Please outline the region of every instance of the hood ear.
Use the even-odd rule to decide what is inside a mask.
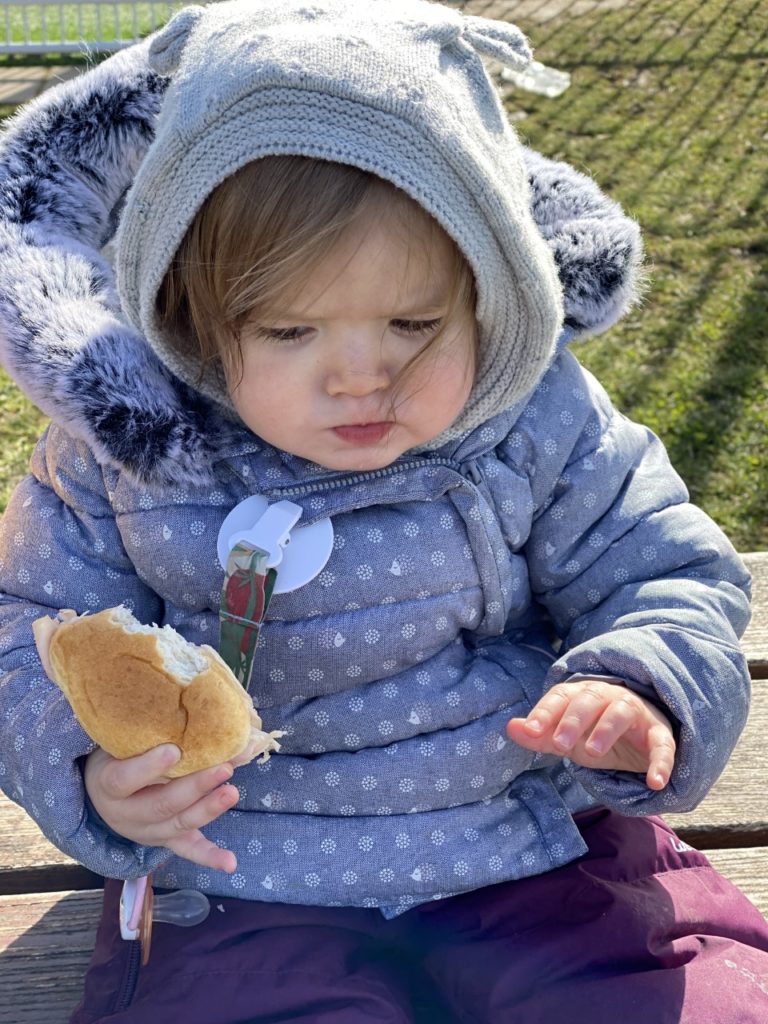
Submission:
[[[205,12],[202,6],[189,6],[178,12],[154,38],[149,46],[148,59],[151,69],[162,76],[170,76],[177,68],[188,39],[193,30]]]
[[[508,68],[519,71],[524,70],[532,60],[533,54],[526,38],[518,27],[509,23],[476,16],[464,16],[464,27],[461,35],[470,43],[477,53],[498,61]]]

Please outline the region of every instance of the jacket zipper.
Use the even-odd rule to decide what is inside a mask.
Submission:
[[[295,497],[327,491],[336,490],[341,488],[384,479],[415,469],[437,467],[451,469],[461,475],[461,463],[448,459],[431,460],[427,459],[420,459],[388,466],[381,469],[355,474],[342,476],[326,481],[320,481],[309,484],[275,487],[270,493],[286,497],[291,496]]]
[[[141,965],[142,947],[141,941],[137,939],[129,941],[128,956],[113,1013],[118,1013],[127,1010],[133,999],[138,980]]]

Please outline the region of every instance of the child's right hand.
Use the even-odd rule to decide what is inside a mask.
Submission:
[[[234,806],[240,797],[235,785],[223,785],[232,777],[233,765],[227,763],[171,780],[163,774],[179,759],[180,751],[173,744],[164,744],[136,757],[118,760],[99,748],[86,758],[84,774],[85,786],[95,810],[114,832],[142,845],[166,847],[175,854],[202,866],[231,873],[236,869],[235,853],[220,848],[205,837],[200,829]]]

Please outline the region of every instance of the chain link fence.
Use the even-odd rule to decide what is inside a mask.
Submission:
[[[163,2],[136,2],[132,0],[78,0],[67,2],[56,0],[11,0],[2,4],[0,11],[0,54],[34,55],[39,54],[107,53],[120,49],[137,41],[166,22],[173,12],[184,5],[183,0],[167,0]]]

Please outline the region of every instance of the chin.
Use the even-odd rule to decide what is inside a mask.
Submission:
[[[312,460],[325,468],[336,471],[346,471],[367,472],[385,468],[395,461],[402,453],[396,449],[392,451],[370,450],[329,453],[325,458],[317,457]]]

